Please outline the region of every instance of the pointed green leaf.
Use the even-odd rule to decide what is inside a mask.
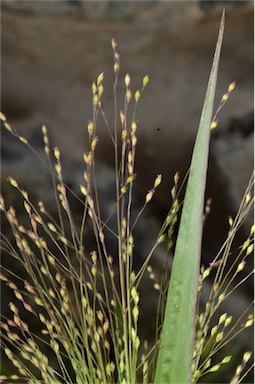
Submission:
[[[162,331],[158,358],[154,382],[158,384],[175,384],[179,383],[184,384],[191,382],[191,371],[193,348],[195,333],[195,317],[198,283],[201,250],[202,234],[202,220],[204,204],[204,198],[208,160],[210,130],[217,77],[220,54],[223,36],[225,15],[223,11],[219,32],[215,53],[198,131],[193,153],[181,219],[171,276],[169,288],[164,322]]]

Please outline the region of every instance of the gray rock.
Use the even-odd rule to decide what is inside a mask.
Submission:
[[[239,118],[234,118],[229,121],[228,125],[217,131],[215,136],[213,135],[212,145],[212,149],[211,149],[214,167],[216,168],[222,186],[222,190],[228,203],[229,207],[232,211],[237,212],[247,186],[247,181],[252,177],[254,161],[254,116],[252,112]],[[247,223],[248,229],[253,223],[253,218],[251,214]]]
[[[139,211],[146,193],[150,189],[157,174],[163,173],[163,182],[154,198],[154,210],[147,211],[139,223],[136,242],[138,256],[142,261],[149,249],[171,201],[170,194],[173,174],[178,170],[183,178],[187,170],[198,124],[216,40],[221,9],[227,5],[226,26],[220,68],[216,104],[233,80],[237,80],[237,87],[219,116],[220,125],[212,142],[212,160],[210,164],[207,196],[213,198],[213,208],[205,227],[203,262],[208,265],[224,240],[228,231],[227,216],[235,213],[245,187],[248,182],[253,161],[252,134],[245,136],[237,132],[221,134],[221,127],[227,127],[235,116],[239,120],[253,109],[253,5],[251,1],[239,3],[184,1],[137,2],[43,1],[19,1],[2,1],[2,111],[22,135],[29,138],[39,154],[43,154],[40,130],[42,124],[47,124],[52,146],[60,146],[67,182],[79,195],[79,184],[82,179],[82,156],[87,147],[86,124],[92,115],[91,84],[102,71],[105,75],[103,100],[105,113],[112,128],[113,120],[113,85],[111,39],[116,39],[121,56],[121,69],[118,90],[118,108],[123,110],[124,80],[125,73],[130,73],[132,92],[141,87],[143,75],[149,74],[150,82],[138,107],[138,138],[136,172],[135,212]],[[46,168],[36,161],[34,155],[28,153],[22,144],[2,135],[2,191],[11,203],[16,203],[16,196],[5,181],[8,175],[16,176],[22,187],[30,191],[33,199],[37,201],[42,199],[55,215],[54,202],[50,188],[50,178]],[[99,118],[98,125],[99,141],[97,151],[99,182],[103,199],[102,210],[106,218],[113,205],[112,183],[115,177],[112,168],[113,147],[105,124]],[[141,313],[143,331],[146,337],[153,333],[152,311],[156,309],[157,297],[148,278],[141,289],[143,293],[153,292],[144,296],[144,308]],[[233,313],[242,312],[251,295],[249,286],[226,309]],[[154,272],[160,276],[165,260],[165,246],[158,249],[152,261]],[[115,254],[116,245],[109,235],[109,253]],[[80,207],[78,200],[72,199],[74,211],[79,215]],[[91,226],[88,230],[88,238],[91,234]]]
[[[63,14],[67,15],[71,12],[76,10],[76,1],[72,1],[62,0],[58,1],[54,0],[46,0],[48,1],[40,0],[33,1],[25,0],[12,0],[14,1],[3,0],[1,6],[3,10],[11,12],[17,12],[35,16],[42,15],[63,15]]]

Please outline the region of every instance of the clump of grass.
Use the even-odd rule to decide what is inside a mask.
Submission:
[[[84,174],[80,189],[83,199],[77,196],[84,210],[78,228],[68,198],[68,188],[63,179],[60,150],[56,147],[51,149],[46,126],[42,126],[45,156],[44,162],[51,172],[58,217],[54,219],[41,200],[35,205],[27,193],[13,177],[9,177],[10,184],[21,194],[29,223],[27,227],[19,223],[13,206],[6,208],[2,195],[0,207],[11,227],[15,241],[14,245],[2,234],[2,250],[23,265],[28,277],[24,281],[9,270],[2,271],[1,278],[11,289],[16,298],[30,315],[40,322],[42,327],[41,335],[36,334],[30,330],[30,326],[20,318],[18,304],[10,303],[11,318],[2,320],[3,344],[7,356],[19,371],[20,379],[32,382],[70,382],[83,383],[120,382],[127,383],[136,382],[138,365],[144,377],[148,376],[148,358],[144,355],[138,360],[140,341],[138,334],[139,304],[139,284],[155,248],[163,240],[162,235],[157,239],[149,256],[136,274],[133,267],[134,229],[136,224],[161,181],[162,175],[156,176],[152,189],[146,195],[143,207],[136,217],[131,217],[133,185],[136,176],[134,169],[137,139],[136,135],[137,125],[135,114],[140,97],[149,80],[148,76],[144,77],[141,89],[134,93],[134,109],[131,123],[127,120],[128,108],[132,98],[130,87],[130,75],[126,75],[124,81],[126,90],[123,110],[120,111],[121,134],[121,154],[119,158],[118,140],[117,101],[116,89],[118,82],[120,62],[114,39],[113,42],[115,83],[114,88],[115,120],[113,133],[102,109],[101,100],[103,93],[103,72],[92,85],[93,108],[92,119],[87,123],[88,137],[88,150],[84,155]],[[95,180],[96,170],[95,152],[98,141],[97,132],[97,119],[101,111],[112,139],[115,153],[116,179],[116,201],[112,208],[112,216],[116,217],[117,232],[107,226],[108,219],[102,222],[97,187]],[[107,250],[105,239],[109,230],[115,237],[118,246],[117,259],[117,268]],[[28,140],[23,137],[7,122],[6,118],[2,113],[1,118],[6,129],[30,148]],[[87,223],[92,222],[95,250],[84,241]],[[46,348],[50,356],[55,355],[55,361],[42,352]],[[15,373],[11,378],[19,378]],[[17,279],[19,284],[13,283]],[[52,153],[54,160],[52,165]]]
[[[241,274],[245,267],[247,262],[247,258],[253,254],[254,224],[251,228],[246,240],[236,249],[233,245],[236,236],[247,215],[251,212],[253,201],[252,193],[254,184],[254,176],[252,175],[238,212],[234,220],[229,216],[229,231],[226,240],[216,256],[207,269],[202,265],[199,281],[199,288],[198,303],[203,287],[204,282],[212,273],[212,286],[203,312],[197,311],[196,324],[196,337],[193,355],[193,379],[195,383],[201,377],[211,372],[216,372],[220,369],[221,365],[229,363],[232,357],[231,352],[220,361],[216,363],[212,364],[215,357],[222,349],[227,350],[226,345],[247,328],[253,325],[253,316],[250,312],[253,303],[238,319],[234,319],[233,316],[219,310],[224,302],[248,279],[253,276],[253,271],[247,272],[246,276]],[[245,365],[251,357],[251,353],[246,351],[242,365],[240,366],[231,383],[241,382],[245,375],[240,380],[240,375]]]
[[[42,127],[45,157],[41,159],[50,170],[58,216],[54,218],[42,201],[36,202],[31,200],[28,192],[10,175],[9,182],[22,197],[27,223],[21,223],[12,205],[7,207],[2,194],[0,200],[0,208],[12,229],[13,239],[8,239],[2,232],[1,247],[4,254],[23,267],[25,278],[15,273],[12,269],[3,266],[0,279],[11,289],[13,298],[9,305],[9,316],[2,315],[2,345],[7,356],[15,368],[15,373],[1,376],[2,381],[10,379],[30,383],[124,383],[128,384],[140,382],[146,383],[154,381],[166,304],[166,294],[169,278],[169,268],[163,268],[161,282],[156,276],[150,264],[151,257],[158,245],[166,244],[166,265],[173,246],[173,231],[182,204],[179,200],[178,173],[174,177],[171,206],[152,248],[139,270],[134,267],[135,233],[136,225],[161,182],[162,175],[156,176],[151,189],[146,195],[141,210],[135,216],[132,207],[134,183],[136,178],[135,165],[138,123],[136,119],[136,111],[141,95],[149,81],[148,75],[143,78],[141,89],[132,93],[129,73],[124,76],[125,94],[123,108],[119,111],[117,107],[117,88],[120,70],[120,58],[116,42],[112,40],[114,60],[114,119],[113,130],[105,115],[102,106],[104,74],[100,74],[92,85],[93,110],[91,120],[87,123],[88,147],[83,159],[84,174],[80,187],[81,197],[75,195],[82,207],[82,214],[79,223],[73,213],[69,198],[70,190],[63,177],[60,149],[51,147],[46,126]],[[216,311],[231,293],[250,277],[250,273],[236,284],[236,278],[245,267],[246,258],[252,253],[253,226],[246,241],[241,245],[233,260],[232,249],[233,239],[252,207],[253,199],[251,195],[253,180],[251,180],[236,218],[230,221],[230,229],[225,243],[209,267],[201,267],[198,290],[198,298],[201,293],[204,280],[214,273],[212,289],[205,308],[202,312],[197,304],[197,315],[193,325],[196,334],[194,347],[189,352],[193,362],[190,368],[192,383],[196,383],[202,376],[219,370],[222,365],[230,361],[230,354],[215,364],[214,358],[225,344],[237,334],[250,326],[253,322],[250,313],[240,327],[240,319],[235,321],[226,313],[221,313],[215,325],[212,325]],[[99,140],[97,133],[97,120],[101,113],[112,140],[115,157],[115,182],[116,200],[107,219],[102,219],[99,194],[96,179],[96,150]],[[143,299],[140,294],[140,285],[145,273],[149,273],[154,288],[158,291],[159,299],[154,340],[150,349],[139,333],[139,314]],[[33,150],[27,139],[20,135],[2,113],[1,119],[6,129],[24,144]],[[243,369],[250,357],[250,352],[246,352],[242,362],[233,375],[232,383],[241,382]],[[108,232],[114,236],[117,246],[115,260],[108,252],[106,242]],[[85,242],[86,227],[92,225],[94,238],[93,243]],[[109,226],[109,218],[115,218],[116,230]],[[33,322],[40,324],[40,334],[33,328]],[[20,312],[27,313],[29,321],[25,322]],[[227,261],[232,257],[231,267],[227,269]],[[129,120],[129,108],[133,109]]]

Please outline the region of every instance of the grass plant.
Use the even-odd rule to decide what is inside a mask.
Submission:
[[[134,265],[135,249],[134,233],[139,220],[161,182],[163,175],[156,175],[151,189],[146,195],[141,210],[134,217],[133,202],[138,125],[136,113],[140,98],[149,81],[148,75],[143,78],[141,89],[133,92],[130,87],[131,79],[129,73],[124,76],[125,96],[122,110],[118,109],[117,94],[120,72],[120,58],[115,40],[112,40],[114,63],[114,125],[109,123],[102,108],[104,73],[100,74],[92,85],[93,110],[91,120],[87,123],[88,147],[83,159],[84,172],[79,195],[70,190],[63,177],[61,155],[57,147],[51,147],[46,125],[42,127],[44,146],[44,157],[39,159],[50,171],[58,217],[53,217],[42,201],[35,202],[17,180],[9,175],[9,182],[21,197],[27,219],[26,223],[21,222],[13,206],[7,206],[4,196],[0,196],[0,208],[12,231],[12,240],[1,232],[1,246],[3,257],[11,259],[22,266],[25,278],[15,272],[15,268],[2,266],[1,277],[2,283],[7,285],[13,298],[9,305],[9,316],[3,314],[1,320],[2,336],[1,343],[5,353],[13,365],[13,373],[0,375],[2,381],[55,384],[62,383],[92,384],[111,383],[134,384],[139,382],[146,383],[196,383],[218,372],[231,361],[231,351],[218,361],[220,353],[234,337],[252,325],[253,319],[249,308],[242,318],[236,319],[221,310],[222,303],[251,276],[253,271],[243,275],[247,259],[253,252],[254,225],[243,245],[233,250],[234,239],[253,207],[253,176],[250,181],[236,217],[229,220],[229,230],[226,241],[208,267],[200,265],[205,189],[210,132],[217,124],[217,114],[227,100],[236,83],[230,85],[213,118],[214,97],[224,25],[223,13],[217,45],[189,173],[184,202],[179,199],[180,188],[178,172],[174,177],[170,208],[151,250],[138,270]],[[97,133],[97,121],[101,113],[111,136],[115,158],[115,186],[116,200],[107,219],[103,221],[100,207],[104,202],[100,200],[96,179],[96,150],[99,140]],[[153,289],[158,291],[159,300],[154,341],[151,348],[139,333],[139,314],[143,299],[140,293],[141,281],[148,272],[151,276]],[[174,248],[174,259],[171,276],[168,268],[163,269],[161,282],[156,281],[150,263],[152,255],[158,246],[165,246],[166,264]],[[241,362],[233,373],[231,384],[241,383],[252,368],[250,364],[251,352],[246,351]],[[21,136],[2,113],[0,117],[5,129],[38,155],[25,137]],[[213,283],[205,308],[198,305],[205,281],[212,276]],[[116,264],[107,249],[106,238],[110,232],[117,244]],[[71,192],[82,206],[82,214],[77,224],[70,200]],[[173,247],[173,232],[180,211],[181,219],[176,247]],[[92,225],[94,237],[93,245],[85,241],[87,225]],[[41,326],[39,334],[33,327],[33,321]],[[114,228],[109,227],[110,218],[114,218],[116,224]],[[29,321],[25,321],[21,316],[25,312]]]

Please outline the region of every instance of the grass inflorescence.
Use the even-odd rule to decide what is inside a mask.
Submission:
[[[182,204],[179,199],[179,174],[174,175],[174,184],[171,191],[172,201],[171,206],[149,253],[139,268],[135,267],[135,230],[142,214],[152,199],[162,179],[162,175],[156,175],[152,187],[146,195],[141,210],[134,213],[132,203],[136,177],[135,168],[138,123],[136,119],[136,113],[140,98],[149,80],[148,76],[144,76],[141,88],[133,93],[130,87],[131,79],[129,73],[124,76],[125,97],[122,110],[117,108],[117,88],[120,72],[120,58],[115,40],[112,40],[114,62],[113,69],[115,78],[113,90],[114,100],[113,124],[109,123],[102,107],[104,73],[100,74],[92,85],[93,110],[91,120],[87,123],[88,145],[81,166],[84,170],[79,195],[70,190],[63,176],[60,149],[51,147],[46,125],[41,128],[44,145],[44,157],[40,159],[48,168],[51,175],[56,212],[53,216],[42,201],[35,202],[15,178],[10,176],[8,181],[22,198],[26,220],[21,222],[14,206],[7,206],[4,196],[0,195],[0,208],[11,229],[12,239],[1,233],[1,247],[4,258],[10,258],[14,264],[19,263],[23,270],[22,274],[16,273],[15,268],[2,265],[1,279],[11,292],[11,300],[8,311],[4,310],[1,321],[2,335],[1,343],[6,355],[15,368],[9,375],[1,375],[1,381],[9,380],[32,383],[111,383],[134,384],[138,382],[148,383],[154,380],[165,308],[169,276],[169,257],[174,247],[173,234]],[[232,246],[235,236],[253,206],[252,188],[254,183],[251,179],[236,218],[229,221],[230,227],[226,241],[210,265],[201,267],[198,290],[197,315],[194,323],[195,337],[194,349],[190,351],[192,358],[192,383],[196,383],[201,377],[217,371],[231,360],[231,352],[217,362],[217,354],[234,336],[252,325],[253,319],[248,311],[244,318],[236,319],[224,312],[219,312],[222,304],[239,286],[251,276],[252,272],[243,277],[246,261],[253,251],[254,225],[251,229],[246,241],[234,252]],[[100,139],[97,133],[97,120],[101,113],[112,141],[115,158],[115,200],[108,218],[102,219],[101,209],[102,205],[98,191],[96,177],[96,150]],[[151,280],[151,285],[158,293],[158,308],[153,342],[148,343],[139,333],[139,317],[143,299],[140,292],[140,285],[146,273]],[[152,255],[158,246],[165,247],[165,263],[160,276],[153,269],[150,263]],[[251,356],[250,352],[246,352],[233,375],[232,384],[240,382],[245,375],[244,369]],[[205,280],[212,275],[214,280],[205,308],[201,310],[199,300]],[[1,121],[7,130],[36,154],[29,141],[18,133],[1,112]],[[83,212],[78,219],[73,212],[70,195],[78,200]],[[106,239],[109,233],[113,236],[116,246],[116,254],[112,255],[108,252]],[[88,243],[85,238],[87,225],[93,228],[93,241]],[[233,82],[216,113],[222,107],[234,87]],[[210,128],[215,128],[216,116]],[[109,226],[114,217],[115,227]],[[220,315],[215,321],[215,313]],[[132,107],[131,119],[129,111]]]

